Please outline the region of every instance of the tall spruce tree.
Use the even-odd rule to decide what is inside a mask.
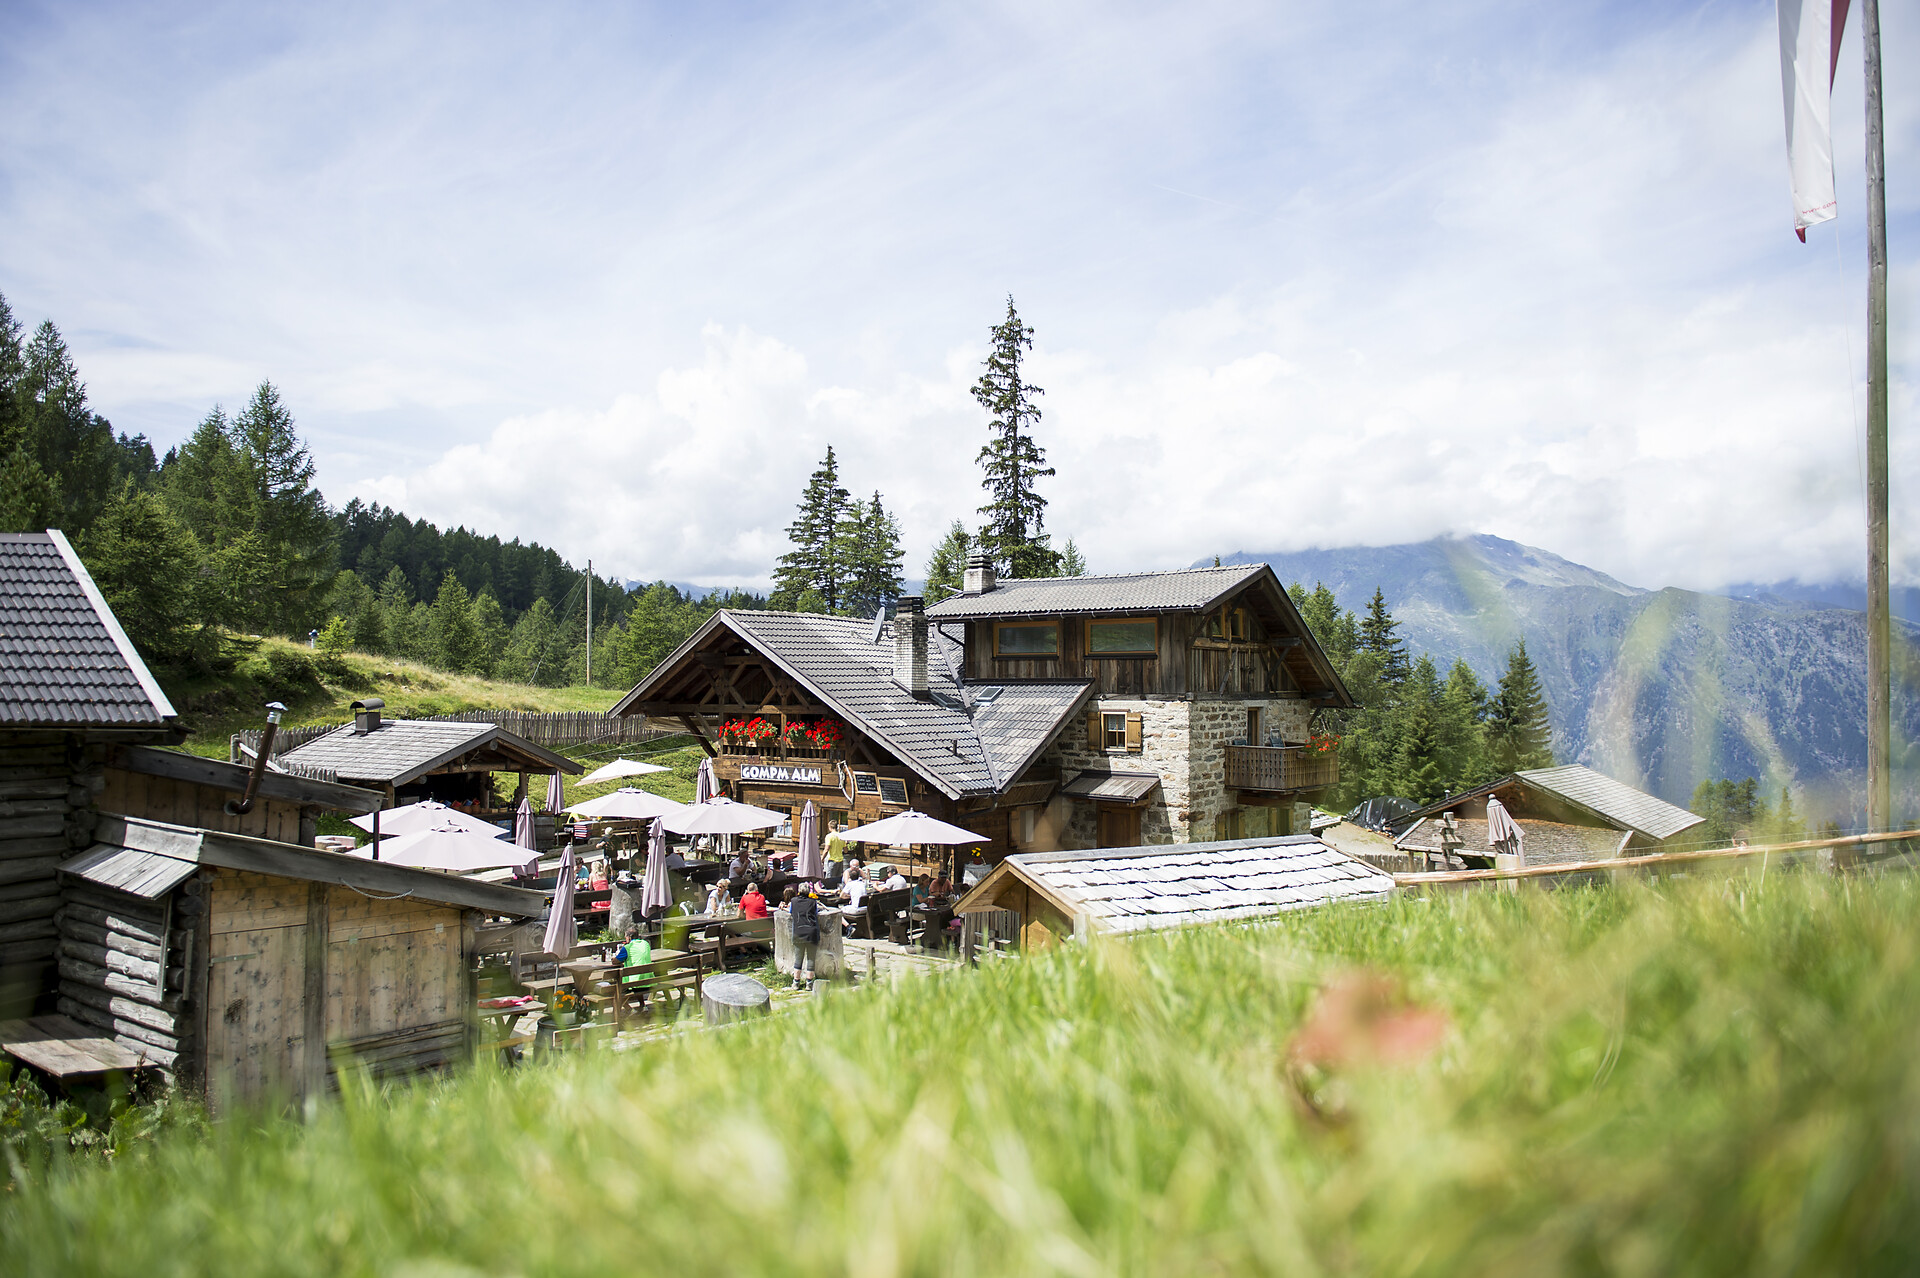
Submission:
[[[1536,671],[1521,639],[1509,653],[1507,666],[1494,696],[1487,723],[1488,744],[1493,763],[1500,772],[1552,766],[1553,760],[1549,708]]]
[[[334,533],[326,502],[312,484],[315,467],[308,449],[295,430],[293,417],[270,382],[263,381],[231,425],[234,456],[247,496],[249,530],[260,539],[274,568],[272,583],[259,604],[260,620],[267,626],[299,633],[321,608],[336,570]]]
[[[1020,367],[1024,352],[1031,350],[1034,329],[1023,323],[1009,295],[1006,318],[992,329],[992,341],[984,373],[972,389],[973,396],[991,416],[989,441],[976,457],[985,474],[983,485],[991,499],[978,510],[987,520],[978,537],[983,551],[993,556],[1003,572],[1015,577],[1048,577],[1058,573],[1058,554],[1050,548],[1044,529],[1045,498],[1034,488],[1036,479],[1055,475],[1031,432],[1043,414],[1033,400],[1044,392],[1023,379]]]
[[[1087,575],[1089,571],[1086,559],[1073,538],[1070,536],[1060,552],[1057,568],[1058,575],[1070,577]]]
[[[157,495],[136,488],[129,479],[84,536],[78,547],[91,575],[130,638],[149,660],[166,663],[184,658],[193,650],[205,613],[201,547],[186,526],[171,514]]]
[[[774,606],[787,610],[796,609],[802,596],[811,590],[826,612],[839,612],[846,583],[846,527],[851,504],[850,492],[840,483],[838,461],[830,445],[822,462],[810,478],[798,504],[796,518],[785,530],[794,550],[780,557],[774,575]]]

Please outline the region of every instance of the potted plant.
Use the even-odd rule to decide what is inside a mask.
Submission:
[[[569,989],[557,989],[549,1006],[549,1014],[559,1028],[569,1028],[573,1026],[580,1011],[580,1000],[576,991]]]

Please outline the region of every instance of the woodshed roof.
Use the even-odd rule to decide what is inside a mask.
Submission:
[[[127,817],[102,816],[95,830],[96,844],[57,867],[61,873],[150,899],[159,898],[202,865],[253,872],[306,881],[331,883],[382,896],[397,896],[522,918],[538,917],[545,910],[544,894],[464,877],[273,841]]]
[[[1384,899],[1395,889],[1392,877],[1305,834],[1259,839],[1116,849],[1020,854],[1007,857],[969,891],[956,906],[961,913],[1013,907],[1023,887],[1039,895],[1061,914],[1096,930],[1123,933],[1266,917],[1335,901]]]
[[[63,534],[53,532],[0,534],[0,727],[124,728],[171,730],[176,713]]]
[[[1566,765],[1552,768],[1520,771],[1514,775],[1524,782],[1605,818],[1623,829],[1631,829],[1656,840],[1664,840],[1703,822],[1705,818],[1581,765]]]
[[[346,781],[400,786],[463,760],[476,765],[491,765],[495,770],[579,773],[581,765],[492,724],[422,720],[388,720],[362,734],[351,723],[278,756],[280,762],[324,769]]]
[[[108,757],[109,766],[122,770],[198,784],[239,794],[245,793],[252,767],[161,748],[139,745],[116,748]],[[258,796],[360,815],[384,806],[385,794],[379,791],[322,781],[270,769],[261,774],[257,792]]]

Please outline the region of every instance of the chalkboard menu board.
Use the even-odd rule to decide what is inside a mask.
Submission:
[[[857,793],[874,794],[880,793],[879,781],[876,775],[869,773],[855,773],[855,787]]]
[[[901,778],[877,778],[880,792],[883,803],[902,806],[906,806],[908,802],[906,784]]]

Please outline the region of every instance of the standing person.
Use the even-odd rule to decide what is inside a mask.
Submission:
[[[790,907],[795,952],[794,987],[798,989],[809,987],[813,979],[816,956],[820,940],[819,905],[816,892],[811,887],[804,893],[796,896]]]

